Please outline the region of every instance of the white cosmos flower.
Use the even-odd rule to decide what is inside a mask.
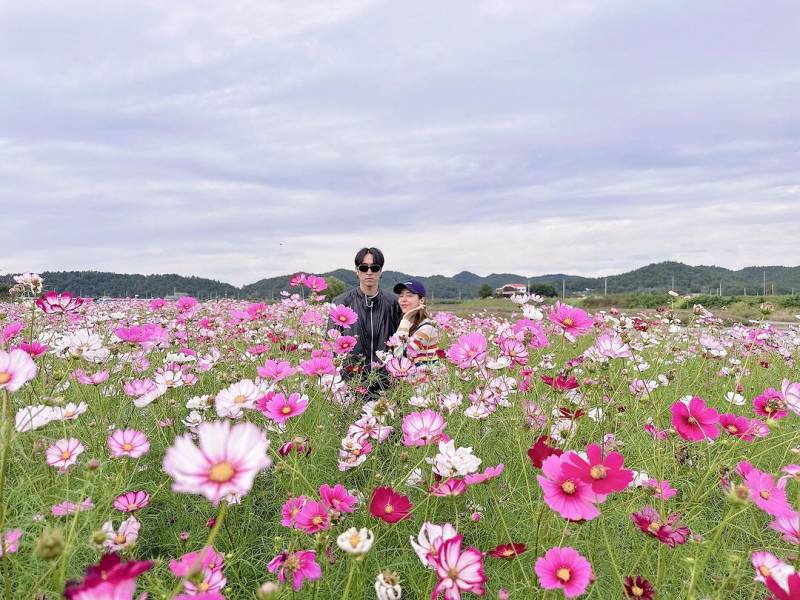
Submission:
[[[243,409],[253,409],[255,406],[255,402],[261,394],[260,391],[253,381],[249,379],[244,379],[219,392],[216,397],[216,411],[219,417],[240,418],[243,413]]]
[[[439,442],[439,453],[432,459],[425,459],[431,464],[433,464],[433,471],[440,476],[445,477],[464,476],[476,472],[481,465],[481,459],[473,455],[471,447],[463,447],[455,448],[453,439],[446,442]]]
[[[746,402],[745,398],[741,395],[737,393],[733,392],[727,392],[725,395],[725,400],[730,403],[739,406],[743,406]]]
[[[355,527],[352,527],[337,537],[337,543],[340,549],[349,554],[359,556],[364,554],[369,551],[374,541],[374,534],[367,528],[356,529]]]

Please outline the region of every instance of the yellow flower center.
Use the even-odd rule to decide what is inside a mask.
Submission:
[[[61,458],[65,460],[69,459],[71,455],[69,451],[65,450],[60,454]]]
[[[117,544],[122,544],[126,542],[126,538],[123,534],[119,533],[114,537],[114,542]]]
[[[247,398],[243,395],[239,395],[234,398],[234,403],[238,405],[240,405],[246,402]]]
[[[390,514],[394,512],[394,507],[391,505],[393,504],[387,504],[385,507],[384,511],[386,514]]]
[[[562,483],[561,487],[564,492],[569,495],[574,494],[576,490],[576,486],[572,480],[569,480]]]
[[[573,319],[570,317],[568,317],[563,320],[563,324],[567,326],[572,326],[574,323]]]
[[[731,424],[727,426],[727,430],[731,433],[737,433],[738,431],[738,429],[735,425]]]
[[[695,425],[699,422],[692,416],[689,416],[687,420],[689,424]]]
[[[658,532],[662,525],[661,523],[657,521],[653,521],[653,522],[649,524],[648,528],[651,532],[656,533]]]
[[[353,533],[349,538],[349,542],[352,548],[357,548],[357,547],[360,543],[361,539],[360,535],[357,533]]]
[[[322,524],[324,520],[322,516],[317,515],[311,519],[313,524],[318,526]]]
[[[761,565],[758,569],[762,576],[767,577],[769,577],[771,573],[770,569],[765,565]]]
[[[3,384],[7,383],[11,378],[11,374],[7,372],[0,372],[0,385]]]
[[[281,413],[283,414],[287,414],[291,413],[292,410],[290,406],[285,406],[281,408]]]
[[[764,500],[768,500],[770,498],[770,494],[768,490],[761,490],[759,494]]]
[[[208,476],[211,481],[218,483],[223,483],[228,481],[233,478],[235,471],[231,464],[227,461],[223,461],[212,466]]]
[[[197,586],[199,590],[203,591],[204,592],[208,590],[210,586],[209,583],[204,581],[205,582],[202,582]]]
[[[590,476],[594,479],[603,479],[606,477],[607,471],[606,467],[602,465],[596,465],[590,468]]]
[[[631,593],[636,597],[642,597],[644,593],[644,589],[634,584],[631,589]]]
[[[556,575],[558,579],[565,583],[569,581],[571,577],[571,573],[569,568],[564,567],[557,569]]]
[[[137,504],[133,503],[129,503],[131,504],[128,504],[127,509],[130,511],[136,510],[138,508]]]
[[[503,556],[511,556],[515,554],[514,550],[510,549],[507,549],[502,552]]]
[[[127,442],[122,445],[123,450],[129,452],[133,449],[133,445],[131,443]]]

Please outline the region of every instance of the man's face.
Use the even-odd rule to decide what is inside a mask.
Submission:
[[[382,271],[374,272],[370,269],[367,269],[365,273],[360,269],[356,267],[356,272],[359,279],[360,283],[369,288],[373,287],[377,285],[382,274]],[[371,266],[375,264],[372,254],[367,253],[362,261],[361,265]]]

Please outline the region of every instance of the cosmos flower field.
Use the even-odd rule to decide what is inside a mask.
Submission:
[[[796,598],[800,597],[798,546],[800,542],[800,326],[778,331],[760,322],[729,326],[699,305],[690,319],[679,320],[667,306],[649,315],[602,311],[595,313],[525,295],[513,298],[514,316],[434,314],[441,332],[439,364],[423,371],[407,359],[385,358],[394,385],[378,398],[364,398],[365,382],[343,367],[355,340],[347,332],[356,314],[323,301],[324,279],[298,276],[280,302],[123,300],[100,303],[51,292],[32,274],[18,277],[17,297],[0,304],[0,395],[3,413],[0,465],[0,593],[4,599],[29,598],[347,598]]]

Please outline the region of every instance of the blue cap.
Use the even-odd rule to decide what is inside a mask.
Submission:
[[[403,289],[407,289],[409,291],[422,297],[426,297],[426,290],[423,284],[416,280],[408,280],[408,281],[401,283],[396,284],[393,289],[395,294],[399,294]]]

